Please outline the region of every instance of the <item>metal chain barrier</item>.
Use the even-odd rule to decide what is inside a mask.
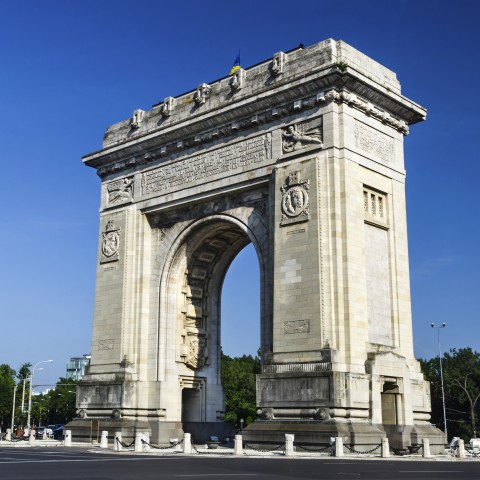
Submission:
[[[246,448],[253,450],[257,452],[264,453],[271,453],[280,450],[282,447],[283,449],[283,453],[285,453],[285,445],[283,444],[281,444],[276,447],[272,449],[258,449],[246,443],[244,443],[243,446],[244,449],[248,449]],[[244,455],[248,455],[247,454],[244,450]]]
[[[397,456],[406,456],[405,449],[397,448],[393,447],[390,445],[389,444],[389,448],[392,453]]]
[[[116,442],[121,445],[121,446],[125,448],[129,448],[135,445],[135,440],[133,440],[130,444],[126,444],[123,442],[117,437],[115,437]]]
[[[174,448],[183,443],[183,439],[173,443],[169,446],[161,446],[152,444],[142,439],[141,440],[141,441],[143,445],[147,445],[152,448],[160,450],[165,450]]]
[[[410,446],[409,449],[409,453],[412,454],[418,454],[421,449],[423,449],[423,445],[419,444],[421,445]]]
[[[465,447],[464,447],[466,452],[467,452],[473,456],[475,457],[479,457],[480,455],[480,451],[470,450],[469,448]]]
[[[216,449],[211,449],[212,451],[205,452],[199,451],[196,445],[192,442],[191,443],[192,447],[197,454],[204,455],[208,454],[223,455],[233,455],[233,452],[228,452],[230,451],[224,452],[214,450]]]
[[[378,445],[368,451],[358,451],[356,450],[352,447],[346,444],[344,444],[344,448],[345,446],[350,452],[358,454],[370,454],[381,448],[381,444]]]
[[[317,447],[319,448],[312,447],[306,448],[306,446],[295,444],[295,447],[299,448],[307,452],[323,452],[329,450],[330,450],[330,453],[333,453],[333,446],[329,444],[324,447]]]

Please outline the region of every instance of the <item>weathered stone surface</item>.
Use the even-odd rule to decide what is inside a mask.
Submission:
[[[413,356],[405,205],[403,139],[410,125],[425,119],[425,110],[402,95],[395,74],[343,42],[330,39],[312,46],[274,54],[272,59],[176,97],[169,97],[148,111],[136,110],[131,118],[107,128],[102,149],[83,158],[85,164],[96,169],[102,183],[96,293],[91,365],[79,388],[77,403],[84,422],[111,418],[132,430],[136,421],[149,426],[152,442],[162,442],[186,429],[203,439],[209,430],[221,433],[224,405],[220,374],[220,293],[224,275],[233,258],[247,243],[253,243],[258,256],[261,281],[261,351],[264,371],[257,379],[257,401],[263,420],[245,431],[257,440],[274,429],[276,438],[294,432],[295,438],[316,441],[348,432],[345,442],[379,444],[386,428],[391,441],[403,446],[411,443],[416,431],[438,435],[428,423],[430,407],[429,389]]]

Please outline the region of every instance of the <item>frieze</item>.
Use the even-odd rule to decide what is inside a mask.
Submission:
[[[167,190],[180,186],[184,187],[189,184],[203,179],[238,170],[245,167],[263,162],[271,158],[271,134],[267,134],[209,152],[171,163],[142,174],[142,185],[143,195]]]
[[[408,134],[408,125],[403,121],[398,119],[359,96],[345,90],[332,89],[327,91],[323,91],[316,94],[298,99],[232,122],[197,134],[191,137],[181,139],[161,146],[156,150],[140,156],[136,156],[110,165],[98,168],[97,173],[100,177],[129,168],[150,163],[163,157],[206,143],[216,140],[220,137],[224,137],[236,134],[240,131],[286,117],[301,111],[313,108],[319,104],[326,104],[331,102],[344,103],[361,111],[372,118],[392,127],[404,134]],[[205,88],[201,88],[203,84],[198,87],[197,93],[198,100],[197,105],[201,105],[202,99],[207,99],[208,92]],[[169,102],[165,99],[162,109],[162,115],[170,115],[174,106],[174,102]],[[291,131],[286,133],[295,136],[298,132]]]

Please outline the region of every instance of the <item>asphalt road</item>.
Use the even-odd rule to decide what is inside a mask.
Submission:
[[[480,479],[480,459],[461,461],[453,459],[445,461],[372,459],[316,458],[293,458],[277,457],[273,458],[225,457],[166,455],[159,456],[149,455],[131,455],[123,453],[113,453],[93,452],[83,448],[22,448],[0,447],[0,479],[5,480],[21,480],[26,479],[47,480],[164,480],[168,479],[183,480],[222,479],[229,480],[320,479],[324,480],[354,478],[393,480],[423,480],[427,479],[446,480]]]

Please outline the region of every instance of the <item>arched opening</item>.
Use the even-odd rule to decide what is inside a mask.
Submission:
[[[161,300],[166,308],[161,310],[159,332],[158,378],[163,382],[160,392],[160,402],[167,406],[167,421],[181,421],[183,430],[198,434],[208,431],[223,435],[225,406],[221,377],[221,354],[222,338],[227,342],[226,353],[232,356],[250,355],[255,357],[265,338],[265,331],[272,329],[269,323],[266,327],[262,313],[262,300],[265,295],[265,250],[268,246],[265,231],[250,209],[245,222],[230,216],[218,215],[196,221],[177,233],[176,239],[170,250],[172,254],[163,275],[164,295]]]
[[[238,357],[244,355],[256,356],[260,345],[260,274],[257,255],[251,242],[239,252],[229,267],[223,283],[221,301],[221,345],[223,353],[231,357]]]

